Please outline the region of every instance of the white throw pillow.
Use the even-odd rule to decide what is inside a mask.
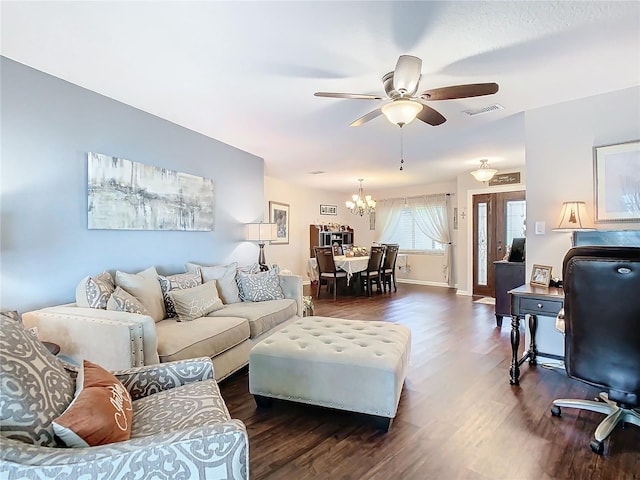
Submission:
[[[201,285],[187,289],[172,290],[167,294],[172,298],[177,316],[177,321],[186,322],[205,316],[210,313],[223,308],[223,304],[218,295],[217,289],[214,280]]]
[[[157,279],[157,273],[155,267],[148,267],[150,268],[136,274],[130,274],[118,271],[116,273],[116,285],[121,287],[130,294],[137,298],[140,302],[148,311],[150,316],[157,322],[164,319],[166,315],[163,297],[160,285]]]
[[[117,287],[107,302],[107,310],[120,311],[145,315],[149,315],[149,311],[147,309],[137,298],[130,294],[120,287]]]
[[[187,263],[186,268],[187,272],[195,272],[200,269],[203,282],[216,281],[216,286],[221,299],[224,304],[241,303],[236,277],[237,263],[234,262],[228,265],[208,266],[199,265],[192,263]]]
[[[167,318],[177,317],[172,298],[167,294],[172,290],[193,288],[194,287],[202,284],[202,278],[200,272],[198,271],[193,273],[189,272],[167,276],[158,275],[158,280],[160,284],[164,300],[166,314]]]

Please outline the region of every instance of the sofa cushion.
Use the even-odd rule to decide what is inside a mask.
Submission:
[[[76,302],[78,306],[93,308],[106,309],[108,300],[114,291],[115,287],[114,281],[110,273],[106,271],[95,277],[87,276],[81,280],[76,288]]]
[[[244,302],[225,306],[224,309],[209,314],[210,318],[219,316],[244,318],[248,320],[251,338],[254,338],[277,325],[282,323],[296,315],[297,311],[297,304],[295,300],[291,299],[281,299],[264,302]]]
[[[166,315],[163,297],[160,285],[157,279],[157,273],[155,267],[148,267],[150,268],[136,274],[130,274],[119,271],[116,272],[116,285],[121,287],[140,301],[147,309],[151,317],[157,322],[164,319]]]
[[[207,282],[215,280],[219,295],[224,304],[228,304],[240,302],[239,292],[236,277],[237,263],[235,262],[228,265],[204,266],[192,263],[186,263],[187,272],[195,272],[199,270],[202,277],[202,282]]]
[[[166,316],[168,318],[172,318],[177,316],[173,302],[173,300],[169,294],[170,291],[192,288],[202,284],[202,278],[200,272],[188,272],[186,273],[167,276],[158,275],[158,280],[160,284],[165,306]]]
[[[238,273],[238,282],[240,287],[242,301],[259,302],[280,299],[284,299],[284,294],[279,283],[278,269],[277,267],[267,271],[256,273],[247,273],[240,271]]]
[[[127,440],[131,437],[132,419],[132,403],[130,394],[118,379],[112,374],[97,364],[84,360],[76,381],[76,396],[64,413],[53,422],[54,433],[69,447],[74,447],[78,448],[101,445]]]
[[[115,291],[111,295],[107,303],[107,310],[116,311],[120,311],[145,315],[149,315],[149,311],[147,309],[137,298],[130,294],[120,287],[116,287]]]
[[[49,353],[45,346],[33,335],[24,329],[22,324],[0,314],[0,422],[3,436],[31,444],[46,446],[59,446],[58,442],[55,438],[51,422],[65,410],[72,401],[74,393],[74,381],[59,359]]]
[[[172,299],[177,316],[177,321],[182,322],[191,321],[223,308],[224,306],[218,295],[217,289],[214,280],[189,289],[175,290],[169,292],[169,295]]]
[[[167,319],[157,323],[156,327],[158,342],[158,353],[161,362],[202,357],[213,357],[241,343],[249,338],[250,331],[248,322],[245,318],[219,316],[215,318],[209,317],[201,317],[188,322],[177,322],[173,319]],[[229,307],[224,307],[220,312]]]
[[[136,438],[194,428],[228,421],[230,417],[227,408],[219,391],[217,384],[214,380],[206,380],[187,384],[155,393],[139,399],[133,402],[133,423],[132,438]]]

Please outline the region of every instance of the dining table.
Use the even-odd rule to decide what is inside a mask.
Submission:
[[[347,283],[348,285],[355,274],[366,270],[369,262],[369,256],[360,256],[348,257],[344,255],[337,255],[333,257],[336,268],[347,273]],[[307,268],[307,273],[311,281],[314,282],[318,280],[318,271],[316,258],[309,258]]]
[[[351,280],[354,274],[367,270],[369,256],[359,256],[349,257],[342,255],[338,255],[333,258],[337,269],[347,272],[347,285]],[[312,282],[318,281],[318,275],[317,262],[316,258],[309,258],[307,266],[307,274]],[[396,267],[401,271],[405,270],[408,271],[407,254],[398,254],[396,261]]]

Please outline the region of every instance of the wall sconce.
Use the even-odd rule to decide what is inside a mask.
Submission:
[[[272,241],[277,239],[277,224],[271,223],[250,223],[246,225],[245,239],[249,241],[257,241],[260,249],[259,252],[258,262],[260,266],[261,271],[267,271],[269,269],[266,263],[264,248],[265,243]]]
[[[593,223],[588,216],[586,211],[585,202],[577,201],[571,201],[569,202],[564,202],[563,205],[559,223],[557,228],[552,231],[561,232],[586,231],[595,230]]]
[[[470,172],[475,179],[480,182],[488,182],[499,170],[492,168],[488,165],[488,160],[483,158],[480,162],[481,164],[479,169]]]

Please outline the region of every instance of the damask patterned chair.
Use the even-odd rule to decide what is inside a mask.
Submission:
[[[68,365],[53,355],[20,323],[0,314],[0,479],[79,478],[106,479],[135,478],[249,479],[248,440],[245,424],[231,418],[214,379],[213,365],[209,358],[171,362],[113,372],[131,395],[133,415],[130,440],[85,448],[66,448],[54,434],[52,422],[60,416],[73,400],[78,368]]]

